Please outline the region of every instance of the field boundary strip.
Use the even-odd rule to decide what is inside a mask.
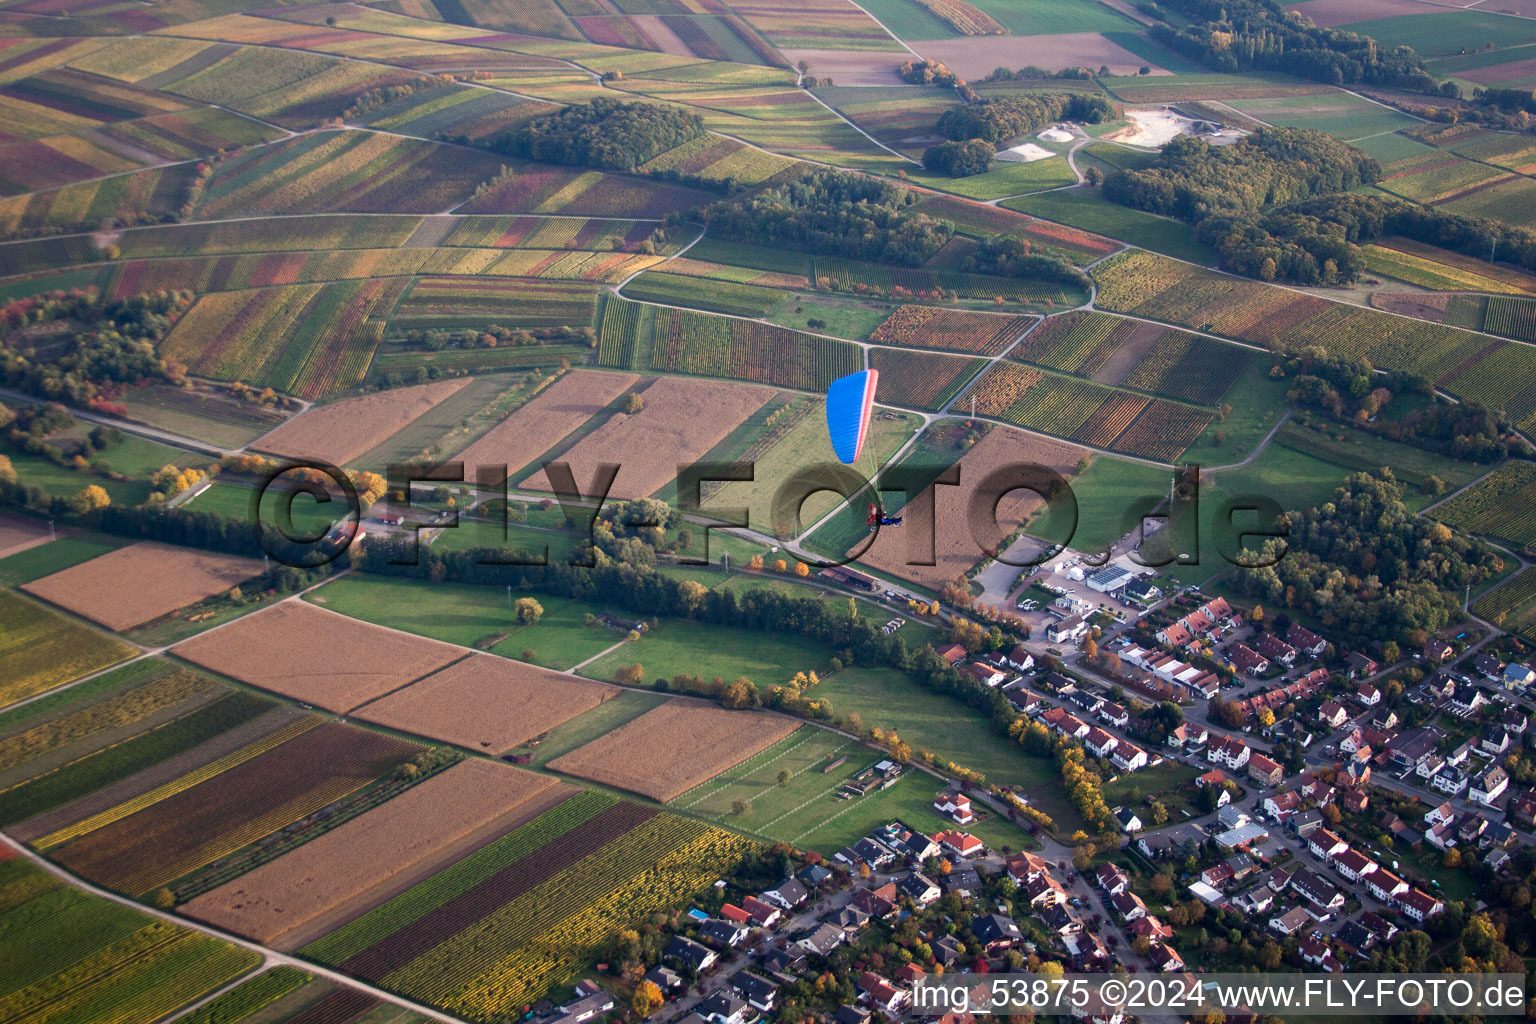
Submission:
[[[65,842],[114,823],[152,805],[211,779],[224,772],[318,727],[324,721],[321,717],[312,715],[288,725],[228,755],[137,797],[38,839],[34,845],[41,850],[53,848]]]
[[[751,776],[759,770],[770,766],[811,739],[809,735],[799,738],[793,743],[762,764],[751,764],[755,759],[771,752],[772,747],[766,749],[730,771],[681,795],[686,796],[698,790],[713,787],[688,804],[678,804],[674,800],[673,805],[686,809],[693,806],[705,799],[718,788],[725,788]]]

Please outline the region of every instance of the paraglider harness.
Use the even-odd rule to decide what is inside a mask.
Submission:
[[[872,528],[889,526],[894,527],[900,527],[902,523],[902,517],[889,515],[883,512],[875,503],[871,502],[868,507],[869,513],[866,522]]]

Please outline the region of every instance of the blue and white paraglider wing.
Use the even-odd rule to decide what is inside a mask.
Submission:
[[[870,369],[843,377],[833,382],[828,391],[826,402],[826,412],[829,436],[834,452],[842,463],[853,465],[859,458],[871,420],[874,398],[878,383],[878,370]]]

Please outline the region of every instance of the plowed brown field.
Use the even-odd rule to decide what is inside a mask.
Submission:
[[[644,795],[661,802],[669,801],[779,741],[800,726],[798,722],[773,714],[725,710],[713,704],[684,698],[675,698],[615,730],[550,762],[548,768]]]
[[[223,592],[264,571],[263,563],[254,559],[144,541],[124,547],[24,585],[26,591],[115,630],[122,631],[153,620],[185,606]]]
[[[465,656],[454,646],[353,619],[300,601],[287,601],[175,646],[175,655],[249,684],[336,712],[347,712]]]
[[[278,427],[252,444],[254,450],[295,459],[318,458],[340,466],[364,454],[467,385],[471,378],[460,378],[371,394],[309,409]],[[385,467],[365,467],[382,473]]]
[[[700,458],[772,397],[773,391],[757,386],[677,378],[663,378],[643,392],[644,409],[634,415],[618,413],[571,448],[560,460],[569,463],[578,486],[584,493],[591,486],[598,463],[616,463],[621,466],[609,496],[616,498],[648,497],[677,476],[678,466]],[[529,489],[554,490],[542,468],[522,484]]]
[[[371,892],[439,855],[463,837],[494,822],[504,831],[514,826],[522,808],[530,810],[529,818],[551,805],[541,797],[561,786],[557,780],[495,762],[473,759],[458,764],[406,791],[402,795],[221,887],[200,896],[180,908],[187,915],[268,945],[325,915],[345,911],[350,917],[367,909]]]
[[[454,461],[463,461],[465,480],[474,482],[479,465],[506,465],[514,474],[595,415],[640,379],[637,375],[573,369],[510,415],[499,424],[455,456]]]
[[[903,529],[882,531],[856,562],[936,591],[977,563],[984,556],[967,522],[967,506],[978,484],[993,471],[1011,463],[1036,463],[1054,468],[1064,476],[1070,476],[1087,449],[1005,427],[996,427],[962,457],[959,486],[937,486],[907,505]],[[1030,491],[1019,490],[1003,498],[996,515],[1001,535],[1010,532],[1043,502]],[[933,565],[907,565],[909,558],[925,557],[929,531],[926,523],[933,523]]]
[[[578,678],[488,654],[477,654],[353,712],[356,718],[464,746],[500,754],[579,715],[621,692],[618,687]]]

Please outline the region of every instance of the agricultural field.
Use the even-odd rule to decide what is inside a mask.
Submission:
[[[1500,538],[1520,547],[1536,544],[1536,466],[1528,462],[1512,461],[1506,463],[1470,488],[1435,506],[1430,515],[1466,532]]]
[[[1099,288],[1096,301],[1101,307],[1191,327],[1279,350],[1321,343],[1333,356],[1370,359],[1376,366],[1422,374],[1457,395],[1507,410],[1518,424],[1536,413],[1536,387],[1529,368],[1536,365],[1536,353],[1528,353],[1528,346],[1507,344],[1474,332],[1365,309],[1165,260],[1151,253],[1135,252],[1111,257],[1094,269]]]
[[[203,191],[199,212],[204,218],[255,214],[347,211],[389,213],[440,213],[468,198],[480,184],[495,176],[500,164],[489,154],[384,134],[361,131],[318,132],[264,147],[253,148],[220,164]]]
[[[220,629],[181,643],[174,650],[178,657],[262,689],[338,712],[345,712],[440,669],[466,655],[459,648],[355,620],[300,601],[289,601],[243,618]]]
[[[641,275],[625,285],[625,294],[631,299],[669,305],[681,305],[735,316],[760,317],[784,303],[788,297],[784,291],[773,288],[676,273],[653,271]]]
[[[77,873],[110,888],[134,895],[150,892],[298,821],[395,770],[420,751],[419,746],[378,733],[306,716],[196,770],[78,820],[30,838],[32,845]]]
[[[879,403],[937,412],[951,401],[985,364],[983,359],[970,359],[924,352],[876,348],[869,352],[870,367],[880,373],[876,396]]]
[[[334,465],[344,465],[367,452],[466,386],[468,378],[420,385],[402,390],[366,395],[312,408],[286,422],[260,439],[257,449],[270,454],[298,459],[322,458]]]
[[[1001,305],[998,301],[1042,305],[1077,305],[1086,298],[1082,293],[1058,283],[1020,278],[1002,278],[952,271],[921,268],[901,268],[834,257],[817,256],[814,271],[819,288],[833,292],[888,297],[899,299],[939,297],[942,292],[952,292],[961,298]]]
[[[1113,237],[1142,248],[1205,266],[1214,265],[1219,259],[1215,250],[1194,239],[1188,225],[1182,222],[1136,210],[1106,201],[1094,189],[1072,188],[1005,200],[1000,206],[1083,230]]]
[[[444,583],[434,587],[431,606],[422,608],[420,585],[408,580],[354,576],[330,582],[310,599],[332,610],[370,622],[458,645],[467,656],[472,648],[556,670],[566,670],[597,655],[623,640],[624,635],[599,624],[588,624],[584,617],[607,610],[600,605],[542,595],[536,596],[544,611],[537,623],[516,623],[504,587]],[[573,534],[528,529],[513,538],[540,538],[549,545],[551,559],[561,558],[559,543],[573,541]],[[455,532],[475,540],[476,534],[465,522]],[[477,545],[490,545],[489,539],[479,539]]]
[[[499,1019],[588,967],[600,944],[619,927],[634,925],[704,889],[756,845],[750,841],[696,821],[589,792],[581,792],[303,950],[306,955],[475,1021]]]
[[[6,667],[4,679],[0,681],[0,708],[106,668],[134,655],[137,651],[127,644],[79,624],[36,602],[7,591],[0,591],[0,610],[8,626],[0,640],[0,656]]]
[[[711,703],[684,698],[676,698],[599,739],[548,763],[551,770],[631,791],[662,802],[673,800],[688,790],[779,741],[800,726],[794,720],[772,714],[727,711]]]
[[[384,317],[394,308],[408,281],[400,277],[213,293],[204,296],[189,310],[162,344],[161,352],[186,364],[192,371],[221,380],[246,382],[311,399],[360,383],[384,331]]]
[[[481,331],[492,324],[512,328],[542,326],[589,326],[594,320],[597,289],[592,284],[546,280],[502,279],[478,277],[421,277],[411,284],[389,316],[390,330],[474,328]],[[577,259],[586,259],[594,254],[583,253]],[[527,256],[521,250],[515,256]]]
[[[189,180],[189,171],[184,165],[164,168],[155,168],[0,200],[0,237],[23,237],[27,234],[45,231],[70,230],[97,225],[108,219],[119,222],[129,222],[142,218],[157,218],[173,212]]]
[[[996,426],[959,459],[960,485],[931,487],[920,496],[909,496],[902,513],[918,528],[879,532],[870,543],[865,530],[847,549],[859,551],[856,564],[935,592],[977,564],[984,556],[984,549],[1000,542],[1003,536],[1025,521],[1044,501],[1029,491],[1014,491],[998,504],[996,536],[972,537],[969,529],[940,529],[934,535],[934,550],[925,550],[927,534],[921,524],[929,521],[945,524],[967,523],[967,505],[980,484],[995,470],[1024,461],[1051,467],[1066,478],[1071,476],[1088,451],[1076,445]],[[934,457],[918,455],[912,461],[920,467]],[[934,464],[935,477],[945,465]]]
[[[466,480],[477,480],[480,467],[505,466],[513,476],[532,463],[539,456],[602,412],[640,381],[639,376],[623,373],[607,373],[574,368],[544,388],[474,442],[454,455],[452,460],[464,462]]]
[[[5,965],[5,994],[0,1006],[10,1019],[44,1022],[78,1021],[153,1021],[177,1014],[262,966],[262,955],[77,889],[23,858],[0,856],[0,955]]]
[[[1347,141],[1383,134],[1420,123],[1415,117],[1343,90],[1304,96],[1287,96],[1267,98],[1235,98],[1224,101],[1237,110],[1273,125],[1318,130]]]
[[[1381,243],[1364,246],[1368,271],[1436,291],[1475,291],[1511,295],[1536,295],[1536,279],[1513,271],[1500,272],[1501,268],[1405,240],[1385,240]]]
[[[327,930],[323,920],[347,907],[370,909],[370,894],[396,877],[443,861],[466,837],[500,827],[515,827],[540,813],[570,791],[555,779],[485,759],[466,759],[289,853],[187,903],[181,910],[188,915],[268,945],[290,949]]]
[[[1002,316],[926,306],[903,305],[869,335],[869,340],[889,345],[926,348],[988,356],[1000,354],[1032,324],[1032,318],[1020,316]]]
[[[959,397],[962,405],[968,408],[973,401],[977,414],[1102,448],[1164,462],[1172,462],[1192,444],[1213,418],[1211,411],[1162,399],[1151,399],[1080,378],[1058,375],[1003,361],[993,365]]]
[[[709,202],[710,194],[683,186],[638,177],[591,170],[501,161],[497,163],[496,182],[464,204],[461,212],[484,214],[522,213],[559,214],[598,217],[660,218]],[[503,164],[511,169],[504,177],[499,169]]]
[[[185,606],[222,593],[264,571],[263,564],[252,559],[151,542],[144,542],[117,549],[84,563],[24,585],[25,591],[119,632],[159,618]]]
[[[1473,602],[1470,609],[1473,614],[1507,631],[1518,633],[1528,640],[1536,637],[1536,618],[1531,614],[1536,608],[1536,571],[1526,569]]]
[[[823,393],[833,380],[859,369],[862,362],[858,348],[845,342],[750,321],[671,308],[658,308],[634,322],[634,349],[629,368],[733,379]],[[629,320],[610,326],[605,317],[603,336],[621,339],[630,334]],[[634,312],[622,306],[613,313],[631,318]],[[599,363],[607,365],[600,342]],[[644,328],[651,328],[648,340]]]
[[[724,382],[662,377],[640,394],[642,408],[634,414],[618,412],[560,456],[580,483],[592,480],[598,464],[612,462],[614,453],[626,453],[609,494],[617,498],[642,498],[654,493],[676,478],[677,467],[702,457],[770,399],[772,392],[766,388]],[[518,483],[522,489],[548,492],[554,489],[543,468]]]
[[[356,710],[355,718],[494,754],[504,753],[591,709],[620,692],[617,688],[488,655],[473,655]]]

